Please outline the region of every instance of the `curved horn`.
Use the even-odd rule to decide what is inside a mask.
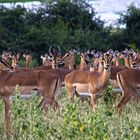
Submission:
[[[58,51],[58,55],[62,56],[61,55],[61,49],[59,45],[57,45]]]
[[[56,54],[53,54],[56,55],[58,54],[59,55],[61,55],[61,50],[59,45],[56,45],[57,49],[57,50]],[[49,49],[49,53],[51,56],[52,52],[52,48],[55,46],[51,45]]]
[[[52,44],[49,48],[49,55],[51,55]]]

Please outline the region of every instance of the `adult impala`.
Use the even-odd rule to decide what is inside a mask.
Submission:
[[[129,68],[121,71],[117,73],[117,82],[122,92],[122,96],[120,101],[119,102],[117,106],[117,110],[121,113],[123,108],[124,108],[124,107],[128,102],[131,98],[132,97],[136,97],[134,98],[140,97],[140,75],[139,77],[140,73],[140,69],[136,67],[137,62],[139,62],[139,56],[138,58],[137,56],[132,59],[131,58],[131,63],[132,67],[131,65],[132,68]]]
[[[108,84],[111,72],[110,71],[110,66],[112,58],[112,55],[108,54],[103,55],[104,69],[102,72],[94,71],[92,72],[88,71],[84,71],[76,70],[72,72],[67,75],[66,74],[65,81],[65,85],[67,89],[69,98],[72,100],[75,94],[74,92],[78,92],[78,94],[88,93],[91,97],[91,102],[94,112],[96,109],[96,95],[99,95],[104,90],[107,85]]]
[[[21,70],[13,72],[7,72],[1,75],[0,76],[0,98],[1,96],[3,100],[5,105],[5,117],[6,131],[9,135],[11,129],[11,125],[10,120],[11,120],[10,107],[10,96],[14,90],[17,84],[18,85],[20,86],[20,89],[19,89],[22,94],[29,94],[33,89],[37,89],[42,96],[43,98],[40,103],[40,107],[43,108],[47,109],[49,107],[47,106],[52,106],[53,108],[57,108],[58,106],[58,104],[56,100],[56,95],[59,93],[66,74],[67,74],[72,71],[68,69],[52,69],[48,70],[25,70],[27,71]]]

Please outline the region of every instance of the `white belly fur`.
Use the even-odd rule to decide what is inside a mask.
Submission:
[[[89,93],[81,93],[83,92],[80,93],[78,92],[79,95],[84,96],[90,96],[91,98],[91,94]]]

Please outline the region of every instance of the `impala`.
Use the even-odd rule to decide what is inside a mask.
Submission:
[[[46,52],[45,56],[41,55],[42,62],[43,66],[51,66],[51,58],[50,57]]]
[[[81,52],[80,57],[80,61],[79,70],[89,70],[89,65],[88,67],[89,59],[87,53],[88,52]]]
[[[43,98],[40,103],[40,107],[43,108],[48,109],[48,106],[52,106],[54,109],[58,107],[58,104],[56,100],[56,97],[59,93],[66,74],[67,74],[73,70],[65,69],[52,69],[50,70],[25,70],[21,70],[13,72],[7,72],[1,75],[0,76],[0,95],[2,98],[4,102],[5,106],[5,118],[6,130],[7,134],[10,134],[11,126],[10,119],[11,121],[10,106],[10,97],[16,86],[17,85],[21,86],[20,87],[20,89],[19,89],[22,94],[29,94],[33,89],[37,89],[42,96]]]
[[[112,56],[108,54],[103,55],[104,69],[102,72],[94,71],[92,72],[88,71],[84,71],[76,70],[72,72],[67,75],[66,74],[65,81],[65,85],[68,92],[68,95],[70,99],[73,99],[76,91],[79,94],[84,94],[86,93],[91,96],[91,102],[94,112],[96,109],[96,95],[100,95],[103,90],[104,90],[107,85],[108,84],[111,72],[110,71],[110,66],[112,58]]]
[[[61,61],[65,63],[65,66],[72,70],[76,69],[75,68],[75,58],[76,50],[74,49],[70,49],[72,50],[68,50],[70,51],[64,55],[61,59]]]
[[[117,73],[117,82],[122,92],[122,96],[120,101],[119,102],[117,106],[117,109],[121,114],[122,110],[126,104],[131,98],[132,97],[140,97],[140,78],[139,73],[140,75],[140,69],[136,67],[136,65],[139,61],[139,55],[134,57],[132,57],[130,63],[131,61],[131,67],[133,68],[129,68],[121,71]]]
[[[118,104],[117,107],[117,109],[120,113],[126,104],[131,98],[132,97],[140,97],[140,76],[139,78],[140,70],[138,69],[126,69],[117,73],[117,81],[119,86],[122,91],[122,95],[121,99]]]

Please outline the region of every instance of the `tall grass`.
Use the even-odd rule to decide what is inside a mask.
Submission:
[[[58,100],[60,107],[56,112],[50,108],[47,113],[42,111],[38,108],[38,104],[40,99],[39,97],[35,97],[27,100],[23,100],[17,99],[11,102],[12,118],[12,135],[11,140],[57,140],[87,140],[140,140],[140,103],[136,102],[132,102],[128,103],[121,116],[117,113],[115,108],[118,98],[114,98],[112,101],[108,101],[104,98],[98,100],[98,106],[96,114],[93,112],[91,107],[87,102],[82,103],[78,98],[75,98],[74,101],[70,102],[67,97],[65,89],[63,90]],[[0,136],[1,140],[5,140],[6,138],[4,133],[3,116],[3,104],[1,100],[0,105]],[[110,96],[109,94],[105,96]]]

